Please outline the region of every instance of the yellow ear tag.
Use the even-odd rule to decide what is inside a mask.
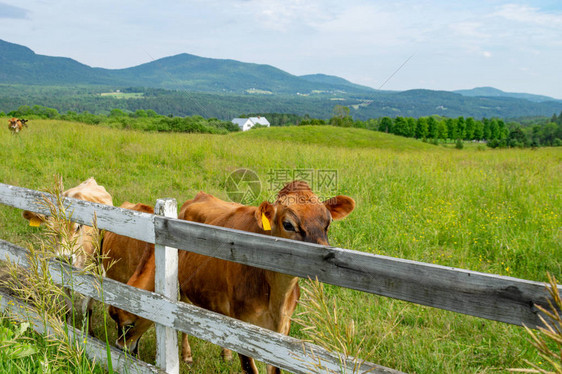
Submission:
[[[29,226],[35,227],[39,227],[41,223],[41,221],[40,219],[36,217],[32,217],[29,221]]]
[[[262,221],[263,229],[266,231],[271,231],[271,228],[269,219],[266,217],[264,213],[262,213]]]

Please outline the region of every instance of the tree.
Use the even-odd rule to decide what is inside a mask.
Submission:
[[[429,117],[427,118],[428,136],[429,138],[433,138],[434,139],[438,137],[437,128],[437,122],[434,117]]]
[[[448,133],[446,122],[441,120],[442,121],[438,121],[436,127],[436,134],[437,138],[443,140],[447,139]]]
[[[339,105],[335,105],[333,111],[333,115],[334,117],[342,119],[349,116],[350,112],[350,108],[346,106]]]
[[[391,118],[387,117],[383,117],[380,123],[379,127],[379,131],[388,133],[392,133],[393,132],[392,129],[393,123]]]
[[[415,137],[418,139],[423,139],[427,138],[428,134],[428,122],[426,118],[422,117],[419,117],[417,121],[416,126]]]
[[[465,139],[468,140],[473,140],[476,127],[476,123],[472,117],[470,117],[466,119],[465,124]]]
[[[402,117],[396,117],[392,128],[395,135],[405,136],[408,132],[408,128],[407,121]]]
[[[491,138],[491,135],[490,124],[489,120],[485,118],[484,120],[483,118],[483,139],[488,140],[492,139]]]
[[[508,138],[508,145],[511,147],[515,147],[519,146],[520,147],[527,146],[528,144],[528,139],[526,135],[522,130],[520,127],[517,127],[510,131]]]
[[[351,127],[353,124],[353,120],[350,115],[349,116],[350,111],[349,107],[344,106],[340,105],[336,105],[333,110],[334,116],[330,120],[330,124],[335,126],[344,127]]]
[[[409,137],[413,137],[415,136],[416,126],[416,120],[413,118],[410,117],[406,119],[407,125],[407,131],[405,136]]]
[[[110,117],[123,117],[127,114],[120,109],[115,108],[110,111]]]
[[[141,109],[137,110],[136,110],[134,114],[134,117],[140,118],[144,118],[148,117],[147,112],[145,110]]]
[[[493,119],[490,122],[490,138],[488,139],[499,139],[499,128],[497,120]]]
[[[549,122],[549,123],[543,126],[542,131],[542,136],[543,142],[541,143],[548,145],[553,145],[554,141],[557,137],[557,133],[558,127],[556,123]]]
[[[476,121],[475,124],[474,130],[473,139],[480,140],[482,140],[484,137],[484,124],[480,121]]]
[[[445,121],[445,123],[447,130],[447,137],[450,139],[455,139],[457,136],[456,123],[453,119],[449,118]]]
[[[465,131],[466,126],[464,117],[460,116],[456,121],[456,138],[459,139],[464,139],[466,138]]]
[[[500,140],[508,138],[509,133],[509,129],[506,126],[504,121],[500,119],[497,120],[498,126],[498,139],[500,139]]]

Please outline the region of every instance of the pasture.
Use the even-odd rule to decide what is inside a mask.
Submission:
[[[271,171],[334,170],[338,173],[335,191],[312,182],[313,189],[321,196],[343,194],[353,197],[357,203],[356,209],[349,217],[332,225],[330,235],[331,245],[379,254],[545,282],[547,271],[559,277],[562,273],[562,148],[492,150],[470,147],[460,150],[434,146],[414,140],[364,130],[327,127],[299,127],[262,129],[228,135],[160,134],[110,129],[60,121],[34,120],[28,131],[18,137],[11,136],[7,130],[0,132],[0,182],[35,189],[43,189],[52,185],[54,173],[62,175],[66,188],[71,187],[92,176],[112,194],[115,206],[127,201],[153,204],[159,197],[175,197],[180,204],[202,190],[227,200],[225,187],[228,174],[239,168],[250,168],[260,177],[263,189],[253,205],[270,198],[278,191],[270,190]],[[325,285],[328,300],[336,302],[341,320],[353,319],[365,352],[374,351],[370,361],[410,373],[452,372],[457,373],[504,372],[506,368],[525,366],[523,359],[539,362],[522,328]],[[240,369],[238,361],[228,364],[220,361],[218,347],[193,339],[194,367],[182,369],[187,372],[234,372]],[[42,230],[28,227],[17,209],[1,206],[0,211],[0,238],[22,245]],[[141,339],[141,358],[149,362],[154,361],[153,334]],[[299,325],[293,324],[291,336],[307,338]]]

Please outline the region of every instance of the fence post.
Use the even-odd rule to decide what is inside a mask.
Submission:
[[[170,299],[176,301],[178,297],[178,249],[160,245],[155,245],[155,292],[161,294]],[[179,374],[179,365],[177,332],[171,328],[157,324],[155,325],[157,342],[156,365],[170,374]],[[177,218],[177,203],[175,199],[171,198],[158,199],[155,206],[155,214],[173,218]]]

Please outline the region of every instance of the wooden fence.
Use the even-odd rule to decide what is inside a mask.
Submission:
[[[364,361],[359,368],[352,358],[345,358],[317,346],[177,301],[177,261],[177,248],[201,254],[301,277],[317,278],[322,282],[506,323],[536,327],[541,325],[536,305],[548,306],[549,295],[543,283],[400,259],[344,249],[289,240],[175,219],[176,201],[159,201],[154,215],[74,199],[66,198],[66,203],[71,204],[72,220],[81,224],[91,225],[95,212],[98,227],[137,239],[156,244],[157,264],[157,292],[153,293],[131,287],[109,279],[103,279],[104,302],[154,321],[157,325],[157,365],[170,373],[179,370],[175,329],[295,373],[313,373],[319,362],[327,371],[344,372],[398,373],[397,371]],[[0,184],[0,203],[22,209],[48,214],[39,202],[46,194],[24,188]],[[69,286],[69,274],[73,271],[74,290],[99,300],[98,291],[91,285],[99,281],[93,277],[81,274],[57,263],[51,265],[50,271],[61,284]],[[26,266],[25,250],[5,241],[0,241],[0,258],[5,257]],[[136,363],[134,367],[141,372],[154,372],[154,367]]]

